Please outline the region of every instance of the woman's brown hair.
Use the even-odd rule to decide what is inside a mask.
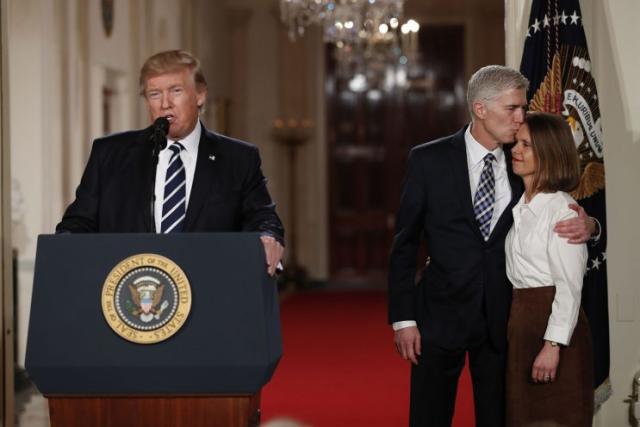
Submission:
[[[569,125],[561,116],[539,112],[529,112],[525,118],[525,123],[528,127],[537,164],[533,186],[537,191],[544,192],[564,191],[569,192],[573,190],[578,186],[580,178],[580,169],[578,156],[572,134]]]

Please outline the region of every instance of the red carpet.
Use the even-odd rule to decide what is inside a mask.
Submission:
[[[273,379],[262,391],[262,407],[263,421],[285,416],[294,418],[314,427],[403,427],[408,425],[409,365],[399,357],[395,350],[392,331],[386,322],[386,296],[380,292],[352,292],[346,293],[316,292],[299,294],[286,299],[281,308],[282,329],[284,353]],[[474,425],[471,384],[466,370],[460,381],[454,427],[465,427]]]

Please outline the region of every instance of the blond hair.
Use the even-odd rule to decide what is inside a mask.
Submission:
[[[144,96],[145,86],[148,79],[155,76],[172,72],[180,71],[187,69],[191,71],[197,90],[204,90],[208,87],[205,78],[200,66],[200,61],[188,52],[183,50],[171,50],[157,53],[147,59],[140,70],[139,83],[140,96]]]

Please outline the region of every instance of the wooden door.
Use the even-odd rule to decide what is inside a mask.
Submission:
[[[387,79],[367,79],[367,85],[363,88],[361,78],[345,77],[339,71],[331,49],[327,50],[327,132],[329,147],[330,229],[330,268],[332,281],[366,281],[382,284],[386,275],[388,255],[393,237],[393,228],[403,180],[408,152],[412,146],[453,133],[467,121],[464,72],[464,27],[460,25],[422,26],[419,35],[420,55],[406,70],[406,84],[389,87]],[[396,80],[402,82],[402,75],[395,74]]]

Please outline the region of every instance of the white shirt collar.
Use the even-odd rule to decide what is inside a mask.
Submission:
[[[492,151],[487,149],[475,139],[471,133],[472,124],[470,124],[465,131],[465,144],[469,161],[470,161],[470,168],[482,162],[487,153],[491,153],[495,156],[497,165],[499,166],[506,165],[504,157],[504,152],[501,145]]]
[[[554,193],[541,193],[534,195],[533,199],[528,202],[530,203],[525,203],[525,194],[523,194],[517,204],[520,209],[527,209],[535,215],[536,217],[540,215],[549,200],[554,197]]]
[[[185,137],[179,140],[185,149],[187,153],[193,154],[197,153],[198,148],[202,130],[201,131],[201,126],[200,121],[198,121],[192,132]],[[167,140],[167,147],[175,141],[169,138]]]

